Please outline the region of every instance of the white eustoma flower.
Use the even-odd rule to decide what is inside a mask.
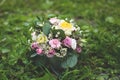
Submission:
[[[32,39],[34,41],[37,39],[36,32],[32,32],[34,33],[31,33]]]
[[[74,51],[76,49],[77,45],[77,43],[75,39],[72,39],[71,47]]]

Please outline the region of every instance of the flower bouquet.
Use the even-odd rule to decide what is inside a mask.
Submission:
[[[75,24],[74,20],[66,20],[60,19],[56,17],[53,18],[49,18],[51,19],[44,21],[46,20],[40,20],[36,25],[35,23],[35,27],[31,29],[32,33],[31,32],[32,37],[31,48],[33,53],[32,53],[31,57],[40,57],[38,58],[42,60],[37,61],[39,60],[36,61],[41,63],[39,64],[41,64],[43,60],[46,61],[46,65],[48,66],[51,65],[55,67],[56,68],[60,67],[61,68],[65,69],[66,68],[70,68],[74,67],[77,63],[77,59],[82,50],[82,44],[81,31],[79,26]],[[43,63],[44,65],[44,62]]]

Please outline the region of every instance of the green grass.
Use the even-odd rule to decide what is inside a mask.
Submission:
[[[120,54],[120,31],[119,33],[120,27],[120,1],[118,0],[85,0],[1,0],[0,3],[0,80],[52,80],[57,79],[57,76],[50,71],[49,69],[36,66],[32,61],[30,57],[30,48],[28,44],[28,40],[30,39],[30,34],[29,29],[36,20],[36,16],[40,16],[47,17],[54,15],[65,18],[66,17],[70,19],[71,18],[75,19],[76,23],[79,24],[79,25],[84,32],[86,40],[87,40],[86,47],[84,47],[82,52],[80,55],[78,64],[74,68],[66,70],[60,75],[59,76],[60,79],[65,80],[119,80],[120,78],[120,58],[119,60]]]

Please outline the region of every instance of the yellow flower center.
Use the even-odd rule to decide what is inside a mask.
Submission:
[[[71,29],[72,28],[72,24],[69,23],[64,21],[64,23],[63,21],[60,25],[62,29]]]

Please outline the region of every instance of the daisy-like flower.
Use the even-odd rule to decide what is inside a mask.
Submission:
[[[61,58],[65,56],[66,56],[67,52],[67,48],[61,48],[60,51],[60,53],[58,53],[54,54],[58,57],[62,57]]]

